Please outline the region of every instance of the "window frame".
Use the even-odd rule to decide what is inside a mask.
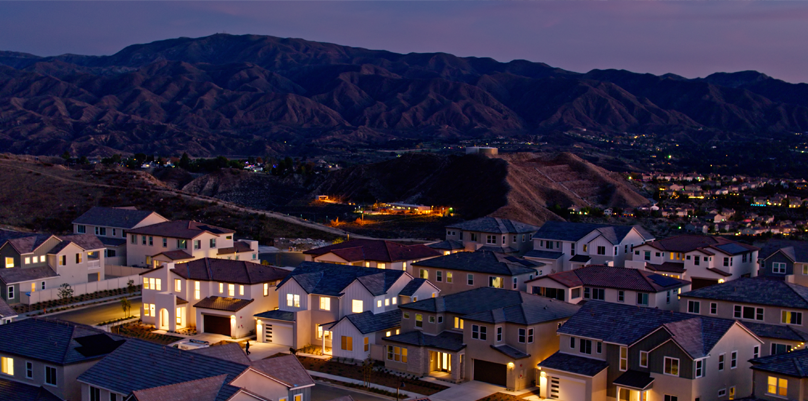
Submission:
[[[663,374],[676,377],[680,377],[680,362],[679,358],[676,358],[665,356],[663,360]],[[675,366],[676,374],[667,372],[669,371],[668,361],[671,361],[670,367],[670,371],[673,372],[674,364],[675,360]]]
[[[43,369],[44,373],[44,377],[43,384],[46,385],[56,387],[58,386],[57,373],[58,372],[56,367],[54,366],[49,365],[45,365]],[[53,383],[48,382],[49,376],[49,369],[52,370],[53,376]]]
[[[639,351],[639,366],[645,368],[649,367],[648,366],[648,356],[649,352],[647,351],[643,350]]]

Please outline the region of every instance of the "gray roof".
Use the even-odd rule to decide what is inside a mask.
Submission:
[[[781,325],[757,323],[744,321],[743,325],[749,329],[757,336],[763,338],[770,338],[803,342],[808,342],[808,333],[798,329],[791,325]]]
[[[590,338],[623,345],[631,345],[648,334],[664,326],[672,335],[674,340],[694,358],[705,356],[734,324],[735,320],[692,315],[685,313],[596,301],[587,301],[580,310],[560,327],[557,333]],[[621,326],[620,330],[613,329]]]
[[[808,309],[808,288],[781,280],[759,277],[755,278],[743,278],[702,288],[681,294],[681,297],[728,301],[751,304],[775,306],[800,309]]]
[[[782,354],[772,355],[755,359],[752,360],[752,369],[785,375],[800,378],[808,377],[808,349],[802,349]]]
[[[451,351],[458,351],[466,347],[463,341],[463,334],[449,331],[444,331],[437,335],[424,334],[421,330],[415,330],[409,332],[384,338],[385,341],[413,345],[421,347],[426,347],[443,349]]]
[[[780,251],[792,260],[796,262],[808,262],[808,241],[783,240],[777,239],[772,239],[765,244],[761,249],[758,256],[761,259],[765,259]]]
[[[528,325],[568,318],[578,312],[580,306],[563,302],[559,302],[546,297],[532,296],[534,297],[527,297],[523,303],[506,307],[463,316],[465,320],[492,323],[500,323],[505,322],[523,325]]]
[[[127,395],[135,391],[217,376],[225,374],[229,383],[249,366],[212,357],[135,339],[130,339],[78,377],[79,381]]]
[[[197,354],[209,356],[229,361],[246,365],[250,365],[251,361],[250,359],[242,348],[240,344],[233,342],[229,342],[229,343],[202,348],[194,349],[189,351]]]
[[[126,244],[126,239],[122,238],[99,237],[98,239],[107,247],[115,247],[122,246]]]
[[[454,250],[465,249],[464,245],[463,245],[462,241],[456,240],[447,240],[425,245],[433,249],[446,250]]]
[[[555,260],[561,258],[564,254],[561,252],[546,251],[536,250],[531,250],[524,254],[524,257],[528,257],[542,259],[550,259]]]
[[[345,315],[340,321],[347,319],[349,321],[363,334],[373,333],[390,329],[400,327],[402,314],[400,310],[396,309],[396,310],[389,311],[377,314],[367,311],[360,313]],[[340,322],[336,322],[332,327]]]
[[[531,355],[523,352],[515,348],[508,345],[490,345],[491,348],[513,359],[517,360],[527,358],[531,356]]]
[[[654,378],[650,374],[650,372],[637,371],[633,370],[628,370],[613,381],[613,384],[625,387],[628,387],[636,389],[644,390],[654,382]]]
[[[112,351],[124,342],[120,338],[108,335],[102,331],[91,327],[68,322],[45,319],[31,318],[0,325],[0,353],[14,355],[60,365],[72,364],[98,358]]]
[[[130,208],[121,208],[101,207],[95,206],[74,220],[72,224],[101,226],[116,227],[130,229],[134,227],[154,212],[143,210],[138,210]]]
[[[386,294],[390,287],[403,275],[407,273],[402,270],[380,269],[349,265],[341,265],[312,262],[304,262],[278,284],[278,289],[292,278],[308,293],[323,295],[337,296],[341,295],[344,289],[357,280],[365,286],[372,295],[376,296]]]
[[[485,251],[478,251],[476,252],[461,252],[413,263],[413,267],[427,267],[470,272],[485,273],[506,276],[512,276],[535,273],[537,268],[544,265],[541,263],[493,252]]]
[[[688,285],[689,281],[674,278],[638,269],[598,265],[591,265],[568,271],[561,272],[539,277],[528,282],[538,285],[539,282],[554,281],[570,288],[584,286],[620,289],[655,293],[678,288]]]
[[[195,304],[194,307],[199,308],[235,312],[242,309],[254,301],[254,299],[243,299],[214,296],[210,296],[205,298],[204,298]]]
[[[408,296],[412,296],[423,284],[429,282],[425,279],[421,278],[415,278],[406,284],[399,293],[399,295]]]
[[[536,231],[538,227],[524,223],[508,219],[489,217],[485,217],[477,219],[447,226],[445,228],[452,228],[467,231],[471,231],[489,233],[507,234],[520,233],[531,233]]]
[[[42,387],[30,385],[0,378],[0,400],[7,401],[60,401],[61,399],[57,397]]]
[[[291,321],[296,321],[296,313],[292,312],[277,310],[272,310],[253,315],[256,317],[278,320]]]
[[[534,234],[534,238],[564,241],[577,241],[594,231],[598,231],[605,238],[613,244],[619,244],[632,229],[636,229],[645,241],[654,239],[653,235],[649,233],[641,226],[612,225],[548,221]]]
[[[42,279],[57,276],[56,272],[51,268],[47,266],[40,266],[38,267],[24,268],[20,267],[14,268],[0,269],[0,279],[3,283],[8,284]]]
[[[605,369],[609,366],[608,362],[604,361],[567,354],[559,352],[557,352],[538,364],[539,367],[552,369],[569,372],[591,377],[596,375]]]

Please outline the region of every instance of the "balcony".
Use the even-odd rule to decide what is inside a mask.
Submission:
[[[102,268],[101,267],[101,265],[100,260],[88,260],[87,263],[88,270],[93,270]]]

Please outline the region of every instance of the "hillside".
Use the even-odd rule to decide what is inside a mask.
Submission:
[[[219,34],[201,38],[180,38],[130,46],[113,55],[104,57],[73,55],[42,57],[22,53],[0,52],[0,151],[31,154],[60,154],[107,155],[120,152],[177,155],[185,151],[193,156],[303,154],[326,147],[381,146],[388,141],[405,139],[451,141],[466,139],[505,137],[519,138],[577,128],[602,133],[655,132],[698,143],[719,139],[770,137],[808,131],[808,84],[793,85],[755,72],[720,74],[693,80],[671,75],[658,76],[613,70],[596,70],[581,74],[522,60],[504,63],[485,58],[464,58],[442,53],[402,54],[293,39],[264,36]]]

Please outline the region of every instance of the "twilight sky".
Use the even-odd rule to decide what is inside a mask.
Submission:
[[[114,53],[127,45],[183,36],[198,37],[220,32],[282,36],[399,52],[446,52],[461,56],[487,56],[502,61],[525,59],[580,72],[598,68],[614,68],[658,74],[673,73],[693,78],[719,71],[756,70],[789,82],[808,82],[808,1],[581,1],[575,0],[535,1],[172,1],[0,1],[0,49],[46,55],[69,53],[100,55]]]

